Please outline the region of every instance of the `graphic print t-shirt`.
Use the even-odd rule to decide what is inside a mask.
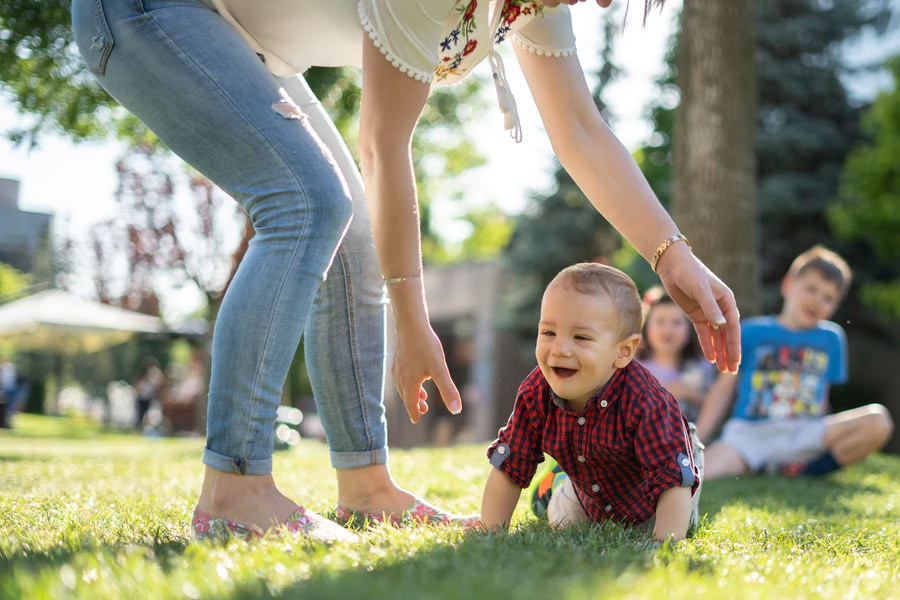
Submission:
[[[737,395],[733,417],[744,419],[785,419],[823,416],[828,413],[826,392],[829,385],[843,383],[847,378],[846,337],[842,327],[830,321],[821,321],[815,328],[807,330],[791,330],[781,325],[772,316],[745,319],[742,323],[742,364],[739,376]]]

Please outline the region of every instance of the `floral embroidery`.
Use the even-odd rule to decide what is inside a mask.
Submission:
[[[199,540],[204,539],[209,539],[213,541],[225,542],[232,537],[249,540],[259,536],[259,533],[240,524],[212,516],[195,509],[192,521],[192,526],[195,538]]]
[[[206,539],[219,542],[226,542],[232,537],[249,541],[255,538],[262,537],[264,533],[260,530],[255,530],[238,523],[212,516],[195,509],[192,520],[192,527],[195,538],[199,540]],[[284,531],[292,533],[309,533],[315,524],[306,512],[304,508],[300,507],[279,527],[279,531]]]
[[[455,9],[460,17],[457,24],[440,42],[441,59],[435,70],[435,80],[442,81],[453,75],[459,75],[461,66],[464,73],[471,65],[467,62],[463,67],[463,59],[477,50],[480,45],[475,33],[477,23],[476,12],[479,0],[470,0]],[[497,45],[508,37],[513,23],[522,16],[534,17],[542,15],[543,5],[535,0],[497,0],[498,4],[503,1],[497,30],[482,37],[483,43]]]
[[[543,5],[534,0],[505,0],[502,11],[500,21],[500,25],[495,35],[494,45],[498,45],[508,36],[512,23],[521,15],[529,15],[533,14],[536,16],[541,15],[543,10]]]
[[[435,68],[435,76],[437,80],[445,80],[448,75],[456,74],[463,57],[471,53],[477,45],[477,39],[470,40],[470,34],[474,32],[476,28],[475,10],[478,4],[478,0],[472,0],[465,5],[456,9],[461,15],[461,19],[457,26],[442,40],[440,46],[442,52],[449,52],[459,47],[461,36],[464,43],[462,48],[453,55],[442,57],[442,63]]]

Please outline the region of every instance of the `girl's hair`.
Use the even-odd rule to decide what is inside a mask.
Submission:
[[[666,304],[672,305],[681,310],[670,296],[669,297],[661,286],[655,286],[648,289],[643,296],[643,305],[644,309],[643,324],[641,331],[642,339],[636,355],[638,360],[645,360],[651,357],[652,353],[648,343],[647,330],[650,314],[655,306]],[[678,362],[679,369],[683,367],[686,361],[702,358],[698,339],[689,331],[687,341],[679,353]]]

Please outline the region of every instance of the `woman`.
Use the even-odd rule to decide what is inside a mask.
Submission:
[[[558,156],[592,202],[648,260],[653,260],[667,289],[694,322],[705,352],[722,369],[736,369],[739,353],[738,314],[730,291],[677,241],[677,228],[659,204],[631,158],[606,127],[595,108],[575,54],[568,9],[555,1],[506,0],[491,14],[487,0],[272,0],[263,4],[249,0],[73,0],[73,23],[79,50],[102,85],[175,152],[240,202],[257,231],[222,303],[214,334],[204,481],[197,507],[201,531],[212,523],[234,532],[260,531],[279,524],[325,537],[347,537],[337,526],[302,509],[279,491],[271,474],[272,426],[289,363],[303,333],[311,380],[337,473],[339,514],[385,515],[394,520],[426,518],[446,523],[451,518],[396,486],[389,475],[381,389],[384,349],[382,288],[386,282],[397,330],[392,373],[412,422],[428,409],[422,383],[432,378],[451,413],[461,411],[460,395],[450,378],[441,346],[428,321],[423,286],[416,196],[409,142],[433,81],[459,78],[479,59],[489,57],[508,128],[517,132],[517,115],[494,43],[518,35],[516,52]],[[313,65],[330,66],[361,64],[363,77],[359,145],[363,175],[361,179],[343,142],[301,77],[283,78]]]

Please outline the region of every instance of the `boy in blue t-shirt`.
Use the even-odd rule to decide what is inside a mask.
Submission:
[[[726,422],[720,438],[705,450],[705,479],[711,479],[767,470],[787,476],[804,475],[822,475],[859,460],[882,447],[891,436],[894,422],[884,405],[873,404],[829,415],[828,394],[830,385],[844,383],[847,378],[846,338],[843,329],[836,323],[829,321],[849,287],[851,272],[845,261],[835,253],[817,245],[795,259],[782,283],[783,307],[779,315],[746,319],[741,324],[743,362],[737,375],[722,373],[710,391],[697,422],[698,436],[705,442],[720,421],[737,389],[736,400],[731,418]]]

